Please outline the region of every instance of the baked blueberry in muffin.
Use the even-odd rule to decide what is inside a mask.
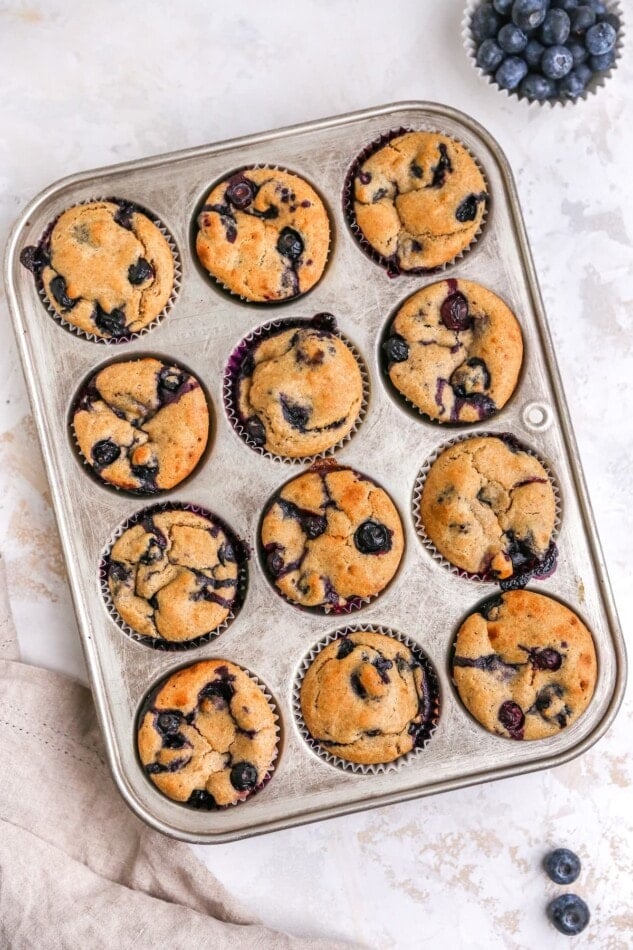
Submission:
[[[365,764],[374,764],[390,762],[425,744],[436,724],[438,712],[438,696],[435,675],[411,650],[396,638],[380,633],[358,631],[349,633],[324,647],[309,666],[302,681],[300,693],[301,712],[308,731],[313,739],[327,752],[347,761]]]
[[[396,135],[354,166],[350,212],[352,220],[360,230],[361,244],[368,245],[381,262],[394,273],[433,269],[451,261],[471,244],[482,224],[488,196],[486,183],[477,165],[464,146],[453,139],[436,132],[418,131]]]
[[[22,263],[35,273],[43,286],[48,302],[59,317],[86,333],[104,339],[118,340],[140,331],[157,318],[166,306],[174,286],[175,266],[171,248],[158,227],[143,211],[129,202],[99,201],[73,207],[61,214],[38,248],[26,248],[21,257]]]
[[[229,290],[249,301],[258,302],[278,301],[295,297],[311,289],[321,277],[327,260],[330,237],[329,219],[322,200],[305,180],[289,172],[271,168],[244,168],[217,184],[208,195],[198,218],[196,249],[199,260],[206,270]]]
[[[482,604],[463,622],[458,633],[452,665],[452,675],[462,702],[477,720],[490,732],[513,739],[540,739],[555,735],[575,721],[587,707],[593,695],[597,673],[597,661],[592,635],[575,613],[552,598],[525,589],[505,593]]]
[[[241,604],[245,551],[241,543],[221,521],[213,516],[167,505],[141,512],[127,527],[113,545],[106,559],[105,570],[109,592],[114,606],[121,620],[143,638],[148,638],[157,645],[181,644],[198,639],[216,630]]]
[[[212,659],[199,662],[171,674],[146,700],[140,717],[137,738],[138,753],[145,773],[157,788],[170,799],[197,809],[211,810],[243,801],[260,789],[269,776],[277,753],[276,717],[262,688],[239,666],[224,659]]]
[[[531,576],[545,576],[555,570],[556,550],[552,540],[556,522],[556,499],[551,481],[541,462],[521,447],[511,435],[471,437],[446,448],[432,464],[425,479],[420,504],[420,515],[427,537],[443,557],[461,570],[501,581],[502,588],[524,586]]]
[[[403,553],[404,539],[400,517],[389,495],[369,478],[349,468],[317,466],[285,484],[267,505],[261,525],[261,541],[268,573],[277,590],[292,603],[304,607],[338,611],[360,606],[363,600],[378,595],[394,576]]]
[[[151,358],[112,363],[95,374],[85,387],[74,408],[72,426],[80,450],[85,460],[104,482],[132,492],[150,494],[172,488],[193,471],[206,447],[209,430],[209,412],[204,392],[195,376],[178,366]]]
[[[351,349],[335,332],[336,325],[333,317],[321,314],[312,321],[287,321],[279,328],[270,328],[241,346],[231,362],[232,398],[237,412],[241,433],[249,444],[285,457],[296,458],[320,453],[333,447],[352,431],[358,419],[363,399],[363,381],[359,365]]]
[[[464,280],[449,279],[429,285],[407,299],[394,318],[382,346],[383,360],[391,381],[400,394],[431,419],[451,423],[472,423],[488,418],[504,406],[515,389],[522,361],[523,349],[521,330],[513,313],[499,297],[479,284]]]

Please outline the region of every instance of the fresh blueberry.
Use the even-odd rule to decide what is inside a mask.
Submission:
[[[190,795],[187,801],[187,804],[194,808],[204,810],[211,810],[218,807],[214,798],[210,793],[203,789],[195,789]]]
[[[556,86],[554,82],[546,77],[536,73],[530,73],[524,78],[519,87],[519,93],[529,99],[532,100],[542,101],[556,96]]]
[[[478,65],[487,73],[493,73],[501,63],[504,57],[504,52],[494,39],[490,38],[481,43],[478,49],[476,59]]]
[[[545,48],[542,43],[535,39],[530,39],[524,51],[523,56],[526,62],[531,69],[539,68],[540,64],[541,58]]]
[[[588,924],[590,917],[590,912],[585,902],[575,894],[565,893],[556,898],[549,903],[547,909],[548,916],[557,930],[566,935],[576,935],[582,932]]]
[[[523,739],[523,729],[525,721],[525,717],[520,705],[508,699],[499,708],[497,717],[499,721],[509,733],[512,738],[519,739]]]
[[[582,64],[587,60],[588,54],[583,44],[577,41],[570,41],[566,45],[570,52],[571,52],[574,64],[574,68]]]
[[[357,529],[354,535],[354,542],[358,551],[363,554],[378,554],[388,552],[391,548],[391,532],[386,526],[379,522],[369,519],[362,523]]]
[[[93,460],[97,466],[102,467],[110,465],[120,456],[121,448],[115,443],[109,439],[105,439],[97,442],[92,448],[91,452]]]
[[[607,70],[614,64],[616,56],[615,49],[612,49],[603,55],[592,55],[589,59],[589,66],[593,72],[599,72]]]
[[[301,256],[304,250],[304,243],[300,235],[293,228],[285,227],[280,234],[276,246],[279,253],[293,262],[298,260]]]
[[[596,20],[596,15],[589,5],[584,4],[579,6],[574,10],[570,12],[570,22],[572,34],[579,36],[584,35],[587,30],[595,24]]]
[[[230,774],[230,782],[235,789],[239,791],[244,791],[251,790],[256,786],[258,778],[257,768],[252,764],[244,760],[233,765]]]
[[[470,194],[462,201],[456,210],[455,217],[460,223],[465,223],[470,221],[474,221],[477,215],[478,203],[482,199],[480,195]]]
[[[135,264],[130,265],[128,272],[128,281],[133,285],[140,285],[154,276],[154,270],[151,264],[144,258],[139,258]]]
[[[237,210],[244,210],[251,204],[256,192],[256,187],[253,182],[242,175],[236,175],[230,181],[226,191],[226,198]]]
[[[606,14],[607,10],[606,5],[600,0],[587,0],[588,4],[598,17]]]
[[[556,80],[561,79],[569,73],[573,67],[573,57],[569,50],[564,46],[551,46],[544,52],[541,63],[543,73],[547,78]]]
[[[577,855],[573,852],[565,848],[558,848],[546,855],[543,862],[544,867],[551,880],[558,884],[564,885],[568,885],[572,883],[578,878],[581,867],[581,863]]]
[[[471,32],[476,42],[480,43],[484,40],[495,36],[501,24],[500,18],[494,9],[491,3],[484,3],[476,8],[471,19]]]
[[[515,24],[523,30],[531,30],[540,26],[544,21],[549,5],[549,0],[515,0],[512,9],[512,19]]]
[[[50,282],[50,290],[55,300],[64,310],[71,309],[74,307],[77,301],[67,295],[66,288],[66,280],[60,275],[56,275]]]
[[[469,329],[472,325],[472,319],[469,313],[468,301],[463,294],[458,291],[451,294],[442,302],[440,310],[442,321],[448,330],[459,332]]]
[[[248,441],[259,447],[265,446],[266,440],[266,433],[264,425],[260,418],[255,415],[250,417],[245,421],[244,426],[247,436]]]
[[[601,18],[601,22],[607,23],[613,27],[616,32],[620,29],[620,19],[616,14],[608,13]]]
[[[558,84],[558,90],[560,95],[567,98],[573,99],[579,96],[584,90],[592,74],[591,70],[587,67],[583,65],[579,65],[564,77]]]
[[[579,4],[581,0],[553,0],[551,7],[563,9],[568,13],[575,9]]]
[[[510,13],[514,0],[492,0],[493,6],[496,12],[504,16],[510,16]]]
[[[510,91],[516,88],[527,73],[528,67],[525,61],[514,56],[510,56],[500,65],[495,74],[495,79],[498,85],[502,88]]]
[[[500,48],[506,53],[513,54],[521,52],[527,44],[527,35],[518,27],[512,23],[508,23],[499,30],[497,37],[497,42]]]
[[[616,30],[608,23],[603,21],[595,25],[588,29],[585,38],[585,44],[589,53],[594,56],[600,56],[605,54],[614,48],[616,40]]]
[[[405,339],[399,335],[394,333],[386,339],[383,345],[383,351],[389,363],[397,363],[407,361],[409,354],[409,346]]]
[[[570,30],[570,18],[566,11],[559,9],[551,9],[548,12],[540,29],[540,38],[543,44],[548,46],[564,44],[569,36]]]

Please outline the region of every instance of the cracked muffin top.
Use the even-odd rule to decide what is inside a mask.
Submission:
[[[265,554],[267,570],[277,590],[291,602],[300,606],[339,610],[360,605],[361,600],[378,595],[396,573],[404,548],[403,528],[397,511],[388,494],[368,478],[351,469],[324,466],[316,468],[295,478],[283,486],[268,505],[261,526],[261,541]]]
[[[275,715],[261,687],[240,667],[222,658],[203,661],[180,670],[168,677],[147,699],[141,715],[137,737],[138,752],[146,774],[162,793],[171,799],[198,809],[210,810],[243,801],[260,788],[267,778],[276,757],[278,740]]]
[[[138,360],[116,362],[99,371],[88,383],[75,408],[72,421],[73,430],[81,453],[86,461],[103,481],[125,490],[150,494],[173,488],[193,471],[206,447],[209,429],[209,412],[205,395],[196,377],[179,367],[150,357]]]
[[[409,752],[428,738],[431,719],[436,706],[424,668],[408,647],[395,638],[384,634],[357,631],[349,633],[324,647],[317,655],[307,670],[301,684],[300,697],[302,715],[309,733],[326,751],[347,761],[365,764],[387,763]]]
[[[243,358],[237,374],[234,396],[247,441],[272,453],[294,458],[321,453],[340,442],[354,427],[360,412],[363,394],[363,380],[357,360],[348,346],[331,329],[305,324],[275,331],[254,342]]]
[[[523,350],[521,330],[513,313],[501,299],[484,287],[472,281],[449,279],[429,285],[407,299],[396,314],[382,348],[389,376],[396,389],[427,416],[440,422],[471,423],[488,418],[504,406],[515,389],[522,362]]]
[[[371,154],[355,171],[353,182],[353,209],[357,224],[365,240],[383,259],[384,264],[401,271],[428,270],[450,262],[470,245],[481,226],[488,196],[485,180],[477,165],[464,146],[453,139],[435,132],[419,131],[397,136]]]
[[[579,618],[569,608],[547,596],[522,590],[505,593],[482,604],[463,622],[458,633],[452,667],[452,675],[462,702],[475,718],[491,733],[519,740],[541,739],[557,734],[576,720],[587,707],[593,695],[597,673],[597,661],[592,635]]]
[[[531,576],[544,576],[554,569],[556,553],[552,538],[556,522],[556,499],[548,473],[540,462],[520,446],[512,436],[505,435],[498,437],[487,436],[469,438],[445,449],[432,464],[425,479],[421,497],[420,514],[427,536],[435,547],[452,565],[474,574],[483,574],[513,586],[524,586]]]
[[[173,288],[175,271],[173,254],[165,237],[152,221],[132,204],[123,202],[101,201],[76,206],[65,211],[56,221],[49,237],[42,247],[22,261],[39,274],[50,305],[62,319],[89,334],[106,339],[117,339],[139,331],[149,325],[165,308]]]
[[[126,529],[113,545],[106,563],[107,582],[114,606],[122,620],[143,637],[179,643],[196,639],[213,631],[228,617],[237,602],[241,551],[237,542],[219,522],[197,513],[177,508],[145,511],[141,518]]]
[[[330,238],[330,227],[328,215],[321,199],[305,180],[290,172],[269,168],[247,168],[222,181],[211,190],[198,217],[197,255],[204,268],[230,291],[249,301],[268,302],[293,298],[311,289],[321,277],[327,260]]]

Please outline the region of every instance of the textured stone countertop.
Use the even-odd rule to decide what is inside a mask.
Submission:
[[[398,100],[423,99],[446,103],[474,116],[499,141],[513,168],[594,511],[625,636],[632,622],[630,513],[633,502],[633,284],[631,155],[633,151],[632,71],[629,48],[615,76],[597,96],[570,109],[528,108],[482,84],[467,61],[460,42],[461,3],[456,0],[362,0],[301,0],[294,4],[237,0],[232,4],[96,1],[90,4],[8,1],[0,3],[1,114],[0,161],[0,244],[5,245],[11,224],[27,201],[49,183],[70,173]],[[539,868],[545,850],[565,845],[579,852],[585,867],[576,889],[590,904],[594,919],[574,947],[627,948],[633,944],[633,759],[630,752],[633,712],[629,695],[610,731],[587,754],[560,767],[230,844],[195,848],[199,857],[267,923],[297,934],[341,938],[378,948],[515,948],[568,946],[546,921],[543,907],[557,889]],[[0,541],[24,660],[87,679],[46,479],[2,287],[2,344],[0,348]]]

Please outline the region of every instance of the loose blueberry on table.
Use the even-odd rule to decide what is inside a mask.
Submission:
[[[585,929],[589,922],[591,914],[587,905],[577,894],[566,893],[557,897],[548,904],[547,913],[553,925],[563,934],[573,936],[577,935]]]
[[[480,4],[473,13],[470,23],[471,34],[477,46],[476,62],[485,74],[492,76],[502,89],[518,92],[519,96],[534,101],[574,99],[583,93],[594,75],[609,70],[614,63],[620,22],[618,16],[608,12],[604,3],[575,0],[496,0]]]
[[[581,864],[580,860],[576,854],[568,849],[564,848],[558,848],[546,855],[543,863],[546,871],[551,880],[558,884],[565,885],[571,884],[578,878],[581,868]]]

